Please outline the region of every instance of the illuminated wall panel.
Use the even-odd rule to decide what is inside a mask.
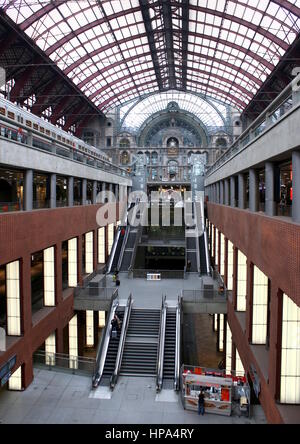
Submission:
[[[98,327],[105,327],[105,311],[99,311],[98,314]]]
[[[268,278],[261,272],[259,268],[254,265],[253,278],[253,295],[252,318],[252,344],[266,344],[267,328],[267,315],[268,293]]]
[[[78,249],[77,242],[77,238],[74,238],[68,241],[68,283],[69,287],[76,287],[78,282],[78,260],[77,247]]]
[[[10,390],[14,390],[18,391],[22,390],[22,374],[21,365],[12,375],[9,379],[8,382],[8,389]]]
[[[219,323],[219,351],[223,351],[224,349],[224,314],[220,314]]]
[[[78,367],[78,336],[77,315],[76,315],[70,320],[69,325],[69,367],[75,369],[79,368]]]
[[[105,227],[103,227],[98,229],[98,263],[103,264],[105,264]]]
[[[93,347],[94,345],[94,314],[92,310],[88,310],[87,312],[86,310],[86,345],[89,347]]]
[[[113,245],[114,239],[114,224],[112,223],[108,225],[108,254],[110,254]]]
[[[300,307],[295,304],[285,293],[283,299],[282,328],[281,364],[280,393],[280,402],[290,404],[300,404]]]
[[[220,234],[220,275],[224,277],[225,269],[225,237],[221,232]]]
[[[45,354],[46,352],[45,361],[46,365],[55,365],[56,342],[56,336],[54,331],[45,341]]]
[[[55,259],[54,246],[49,248],[43,251],[44,269],[44,306],[55,306]]]
[[[229,239],[228,242],[228,259],[227,278],[227,289],[231,291],[233,290],[233,267],[234,251],[234,247],[231,241]]]
[[[226,374],[230,374],[232,369],[232,333],[230,328],[228,322],[226,322]]]
[[[19,261],[15,261],[6,265],[6,284],[7,306],[7,335],[14,336],[21,336],[21,326],[20,303],[20,265]]]
[[[236,363],[235,361],[236,375],[239,376],[243,376],[245,375],[245,371],[237,349],[236,350]]]
[[[242,312],[246,311],[246,305],[247,283],[247,257],[240,251],[238,251],[237,260],[237,311],[242,311]]]
[[[90,232],[85,234],[85,271],[88,275],[89,274],[93,273],[94,269],[93,264],[93,232]]]

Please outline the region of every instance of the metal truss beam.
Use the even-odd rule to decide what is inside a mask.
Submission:
[[[159,60],[155,44],[154,32],[152,27],[150,15],[149,10],[149,5],[148,0],[139,0],[140,5],[143,18],[146,30],[149,45],[155,73],[158,85],[160,92],[163,88],[163,85],[159,63]]]
[[[189,0],[182,0],[182,86],[184,90],[186,90],[187,80],[187,56],[188,46],[189,24]]]
[[[35,56],[32,65],[29,65],[16,80],[15,84],[10,93],[10,99],[12,102],[16,102],[21,103],[24,98],[20,96],[20,94],[26,83],[30,80],[31,76],[35,73],[38,63],[41,62],[40,58],[37,56]]]
[[[169,89],[176,89],[176,83],[175,60],[173,38],[172,13],[171,3],[170,0],[160,0],[160,2],[162,13],[164,25],[165,41],[165,48],[167,56],[169,75]]]

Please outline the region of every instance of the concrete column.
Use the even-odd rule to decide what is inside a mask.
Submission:
[[[93,181],[93,186],[92,199],[92,203],[95,204],[96,204],[97,196],[97,181]]]
[[[225,199],[224,203],[225,205],[229,205],[230,201],[229,203],[229,179],[225,179],[224,182],[224,189]]]
[[[86,205],[87,197],[87,179],[82,179],[82,200],[81,204],[84,205]]]
[[[24,190],[24,209],[27,211],[31,211],[33,207],[33,170],[27,170],[25,171]]]
[[[270,216],[274,216],[276,213],[276,208],[274,192],[274,180],[275,176],[274,171],[275,171],[273,162],[266,162],[265,167],[265,188],[266,186],[265,195],[265,211],[266,215]]]
[[[300,151],[294,151],[292,155],[292,161],[293,183],[293,192],[292,213],[292,218],[294,222],[299,223],[300,223]]]
[[[109,185],[109,194],[110,192],[109,197],[109,202],[112,202],[112,198],[111,193],[113,193],[113,185],[111,182]]]
[[[240,173],[239,175],[238,173],[238,207],[241,209],[245,209],[246,203],[246,185],[245,178],[244,174]]]
[[[106,183],[104,182],[102,182],[102,193],[105,193],[106,189]],[[105,203],[105,199],[103,196],[102,201],[102,203]]]
[[[236,206],[235,197],[235,176],[231,176],[230,179],[230,206],[234,207]]]
[[[56,208],[56,174],[51,174],[50,177],[50,208]]]
[[[27,145],[32,146],[33,142],[33,136],[32,132],[28,132],[27,139]]]
[[[68,180],[68,206],[73,206],[74,204],[74,177],[69,177]]]
[[[220,204],[223,205],[224,203],[224,182],[222,179],[220,182]]]
[[[249,207],[250,211],[257,212],[258,210],[258,175],[256,170],[252,168],[249,171]]]
[[[217,185],[217,203],[220,204],[220,182],[219,182],[215,185]]]

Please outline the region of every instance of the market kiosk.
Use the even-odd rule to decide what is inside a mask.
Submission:
[[[247,383],[245,377],[237,377],[220,372],[205,369],[199,367],[187,368],[183,366],[181,375],[182,381],[182,401],[184,409],[196,411],[198,410],[198,396],[201,390],[203,391],[205,399],[205,412],[217,414],[226,416],[230,416],[232,412],[232,402],[236,392],[237,385],[243,386]]]

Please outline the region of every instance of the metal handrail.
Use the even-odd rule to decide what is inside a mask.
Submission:
[[[216,161],[206,172],[207,176],[209,176],[218,169],[217,168],[224,164],[224,163],[231,155],[244,149],[247,144],[253,142],[250,136],[254,133],[257,128],[272,115],[272,111],[276,112],[280,106],[284,104],[288,99],[293,98],[293,86],[299,82],[300,76],[299,74],[267,107],[246,129],[234,142]],[[265,125],[264,131],[270,129],[273,125]],[[249,141],[244,145],[243,143],[248,136]],[[297,106],[297,100],[293,105],[291,109]]]
[[[178,297],[178,301],[176,309],[176,338],[175,359],[175,363],[174,384],[174,391],[178,391],[180,387],[180,375],[181,353],[181,318],[182,312],[181,307],[182,299],[179,295]]]
[[[110,382],[110,386],[111,390],[113,390],[117,382],[118,377],[122,360],[125,343],[131,312],[133,302],[132,297],[132,293],[128,298],[123,320],[121,333],[119,343],[115,367],[113,374],[111,377]]]
[[[117,266],[118,271],[119,270],[121,269],[121,265],[122,263],[125,250],[128,239],[129,234],[130,230],[130,226],[128,225],[127,224],[125,231],[125,233],[121,250]]]
[[[118,227],[118,231],[116,237],[115,235],[114,241],[110,255],[107,267],[107,273],[110,273],[116,250],[118,243],[120,237],[121,229],[122,228]]]
[[[97,351],[96,360],[96,366],[95,373],[92,380],[93,382],[93,387],[96,388],[99,384],[101,380],[105,363],[108,348],[109,344],[112,327],[111,322],[114,316],[119,303],[116,299],[118,294],[116,292],[112,299],[110,309],[110,313],[107,319],[104,331],[103,330],[102,338]]]
[[[166,320],[166,307],[167,309],[166,300],[166,294],[162,299],[161,315],[160,322],[160,330],[159,339],[158,354],[157,367],[156,388],[157,393],[161,390],[163,381],[163,370],[164,350],[165,342]]]
[[[208,241],[207,230],[205,227],[204,232],[205,249],[206,261],[207,274],[210,275],[210,260],[208,248]]]
[[[143,227],[140,225],[139,224],[137,231],[136,239],[135,242],[132,255],[131,260],[129,267],[130,272],[133,268],[133,264],[134,266],[137,251],[138,245],[142,235],[142,231]]]

